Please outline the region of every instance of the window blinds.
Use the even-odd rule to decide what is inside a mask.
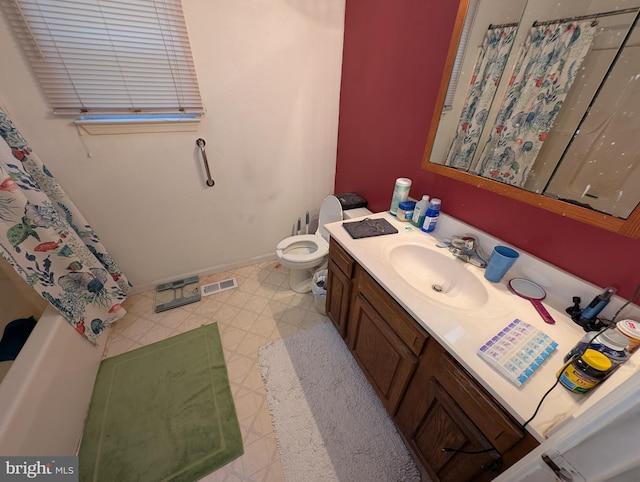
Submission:
[[[458,48],[454,62],[450,79],[444,102],[443,110],[451,110],[457,90],[463,61],[466,51],[470,33],[474,23],[480,0],[470,0],[465,20],[461,34]]]
[[[0,0],[19,41],[56,114],[202,113],[203,109],[180,0]]]

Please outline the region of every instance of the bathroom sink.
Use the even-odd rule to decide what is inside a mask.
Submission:
[[[489,299],[488,292],[478,277],[470,270],[470,266],[446,253],[439,252],[424,245],[408,243],[394,246],[388,251],[388,261],[393,271],[401,278],[419,292],[434,301],[462,310],[473,310],[485,305]]]

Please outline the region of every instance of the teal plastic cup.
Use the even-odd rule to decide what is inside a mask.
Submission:
[[[484,274],[486,279],[492,282],[499,282],[513,265],[519,257],[519,253],[513,249],[506,246],[496,246],[492,252]]]

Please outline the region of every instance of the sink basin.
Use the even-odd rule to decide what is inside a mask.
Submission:
[[[388,253],[388,259],[392,270],[415,289],[432,300],[442,303],[450,307],[466,310],[476,309],[486,304],[489,299],[488,292],[476,275],[469,270],[470,266],[455,258],[448,253],[442,253],[420,244],[402,244],[391,248]]]

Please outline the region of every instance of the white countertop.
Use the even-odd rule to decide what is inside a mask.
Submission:
[[[573,322],[563,309],[572,304],[572,296],[581,296],[583,309],[604,287],[597,287],[558,269],[518,249],[520,258],[500,283],[492,283],[483,278],[484,270],[463,262],[464,269],[470,270],[483,284],[489,295],[489,301],[481,307],[471,310],[460,310],[449,307],[421,293],[399,276],[386,259],[389,248],[400,243],[423,244],[453,257],[446,248],[435,248],[436,242],[455,234],[474,234],[487,256],[495,244],[505,244],[495,238],[442,213],[438,226],[433,233],[424,233],[409,223],[401,222],[387,213],[378,213],[368,216],[372,218],[384,217],[398,229],[399,233],[354,240],[342,226],[342,221],[325,225],[332,237],[350,253],[410,314],[518,420],[522,423],[532,416],[541,398],[554,383],[557,371],[563,366],[563,357],[585,334],[582,328]],[[543,331],[558,343],[558,348],[521,387],[517,387],[477,355],[477,349],[516,318],[530,324]],[[574,394],[559,384],[546,398],[538,414],[526,428],[541,442],[558,428],[596,403],[622,383],[640,368],[639,350],[609,378],[586,394]],[[529,278],[543,286],[548,295],[543,303],[556,322],[553,326],[545,323],[530,302],[511,293],[507,287],[507,281],[515,277]],[[632,318],[640,321],[640,312],[636,305],[629,305],[616,319]],[[624,301],[616,298],[601,315],[610,318]]]

